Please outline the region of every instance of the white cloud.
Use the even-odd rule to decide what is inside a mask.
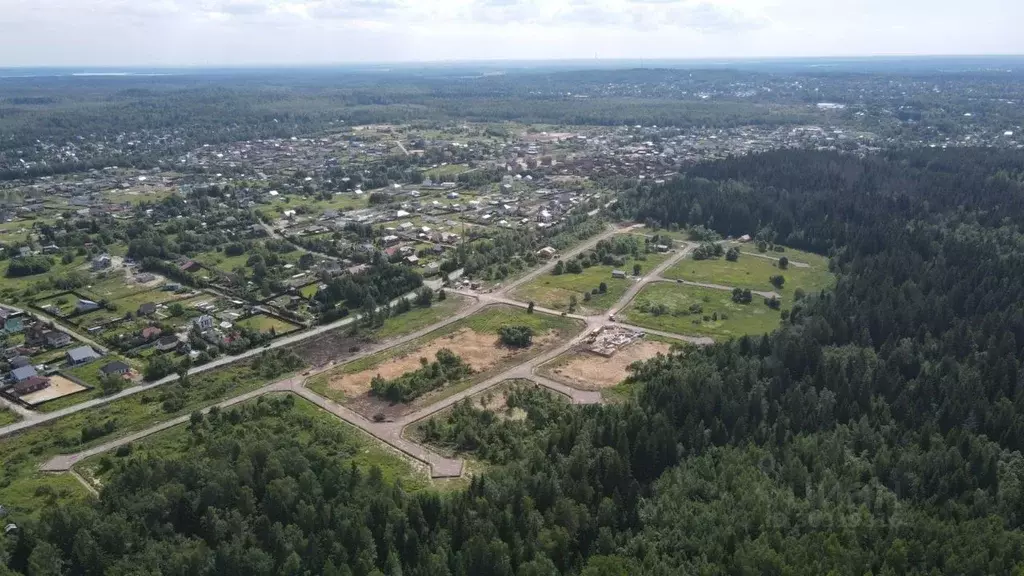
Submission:
[[[99,65],[293,63],[368,61],[572,58],[653,58],[744,57],[886,54],[1024,53],[1024,37],[1014,27],[1024,16],[1024,3],[1001,0],[974,0],[969,10],[954,0],[605,0],[0,0],[0,65]]]

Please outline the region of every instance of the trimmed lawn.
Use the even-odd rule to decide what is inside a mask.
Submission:
[[[618,269],[632,275],[634,263],[642,266],[641,274],[648,273],[671,256],[671,253],[648,253],[645,260],[627,259],[624,266],[618,267],[601,265],[583,269],[581,274],[564,273],[560,275],[544,274],[532,281],[514,290],[511,296],[517,300],[524,302],[533,301],[539,306],[556,310],[568,310],[570,296],[576,295],[579,306],[576,313],[600,313],[610,309],[635,282],[631,278],[617,279],[612,277],[612,271]],[[588,303],[584,301],[584,293],[599,287],[601,281],[607,285],[607,293],[593,295]]]
[[[622,313],[628,322],[643,327],[680,334],[708,336],[718,339],[725,339],[747,335],[757,335],[773,331],[781,324],[780,311],[769,309],[758,296],[749,304],[733,303],[731,292],[669,283],[657,283],[645,287]],[[644,303],[652,305],[665,304],[670,312],[659,316],[639,310]],[[690,314],[689,309],[694,304],[702,307],[700,314]],[[714,314],[718,314],[718,320],[712,320]],[[723,313],[727,318],[723,320]]]
[[[157,423],[250,391],[289,375],[265,378],[247,364],[238,364],[191,377],[191,385],[187,387],[171,384],[71,415],[24,431],[15,436],[0,439],[0,502],[10,509],[15,523],[20,518],[37,515],[43,508],[59,502],[85,498],[89,493],[69,474],[52,475],[39,472],[37,466],[53,455],[76,452],[149,427]],[[104,425],[112,427],[112,432],[83,441],[83,431],[86,427],[103,429]],[[165,402],[173,398],[181,400],[167,405],[169,411],[164,408]]]
[[[263,333],[268,333],[273,329],[276,334],[280,335],[292,332],[299,328],[295,325],[267,315],[258,314],[236,322],[240,326]]]
[[[756,247],[752,253],[742,252],[737,262],[729,262],[723,257],[718,259],[698,261],[690,259],[683,260],[664,273],[666,278],[752,289],[762,291],[774,291],[782,295],[784,300],[790,301],[795,290],[799,287],[809,294],[832,288],[835,280],[828,268],[828,258],[797,251],[788,250],[784,253],[770,252],[761,256],[755,255]],[[792,264],[785,270],[779,270],[776,261],[762,256],[775,258],[786,256],[793,261],[807,263],[811,267],[799,267]],[[780,274],[786,279],[782,289],[777,289],[770,283],[769,277]]]
[[[186,423],[150,436],[131,445],[131,457],[118,457],[111,453],[94,456],[75,466],[86,476],[104,482],[118,472],[118,463],[137,458],[179,458],[223,438],[243,438],[274,431],[268,441],[273,442],[274,436],[296,442],[303,446],[317,446],[333,456],[343,458],[366,470],[378,467],[388,482],[401,481],[404,488],[413,490],[425,488],[429,481],[405,459],[354,427],[300,397],[288,393],[250,401],[224,410],[224,414],[234,410],[241,410],[248,416],[235,425],[224,417],[215,425],[207,423],[202,437],[197,437]],[[269,410],[252,410],[261,404],[271,403]]]

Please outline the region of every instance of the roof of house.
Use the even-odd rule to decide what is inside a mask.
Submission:
[[[154,336],[162,334],[162,330],[157,327],[150,326],[143,329],[141,333],[143,338],[150,338]]]
[[[102,373],[107,374],[111,374],[125,372],[130,370],[130,366],[123,362],[119,361],[114,361],[105,365],[100,369]]]
[[[38,376],[32,376],[12,386],[12,390],[17,394],[24,394],[32,392],[49,384],[49,380],[46,378]]]
[[[16,381],[22,381],[37,375],[36,369],[32,365],[28,365],[12,370],[11,373],[13,377]]]
[[[99,356],[90,346],[82,346],[81,347],[75,348],[66,353],[72,362],[78,362],[84,360],[98,358]]]
[[[9,360],[9,364],[14,368],[18,368],[29,365],[31,361],[29,357],[22,355],[17,355]]]
[[[147,302],[140,305],[138,309],[141,312],[150,312],[155,311],[157,306],[154,302]]]

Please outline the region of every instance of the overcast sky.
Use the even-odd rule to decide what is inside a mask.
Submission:
[[[938,54],[1024,54],[1024,36],[1018,27],[1024,19],[1024,0],[663,0],[0,0],[0,66],[201,65],[331,63],[502,59],[651,58],[704,58]]]

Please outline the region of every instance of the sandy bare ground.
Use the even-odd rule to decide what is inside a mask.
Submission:
[[[495,366],[524,352],[500,346],[498,337],[492,334],[482,334],[465,327],[450,334],[438,338],[404,355],[392,358],[372,368],[351,374],[338,374],[329,381],[328,386],[332,389],[339,390],[349,397],[355,397],[367,393],[370,389],[371,380],[378,375],[386,379],[392,379],[421,367],[420,359],[425,358],[432,363],[438,350],[447,348],[459,356],[472,367],[475,372],[485,372]],[[551,336],[536,338],[533,347],[544,346]]]
[[[86,388],[62,376],[52,376],[50,379],[50,385],[46,388],[21,397],[24,402],[34,406],[44,402],[86,390]]]
[[[589,352],[580,352],[575,354],[570,361],[560,366],[554,367],[550,371],[554,376],[577,388],[585,390],[598,390],[615,386],[627,378],[628,374],[627,367],[635,361],[649,359],[660,353],[667,354],[672,346],[665,343],[647,340],[641,340],[620,350],[609,359]]]

